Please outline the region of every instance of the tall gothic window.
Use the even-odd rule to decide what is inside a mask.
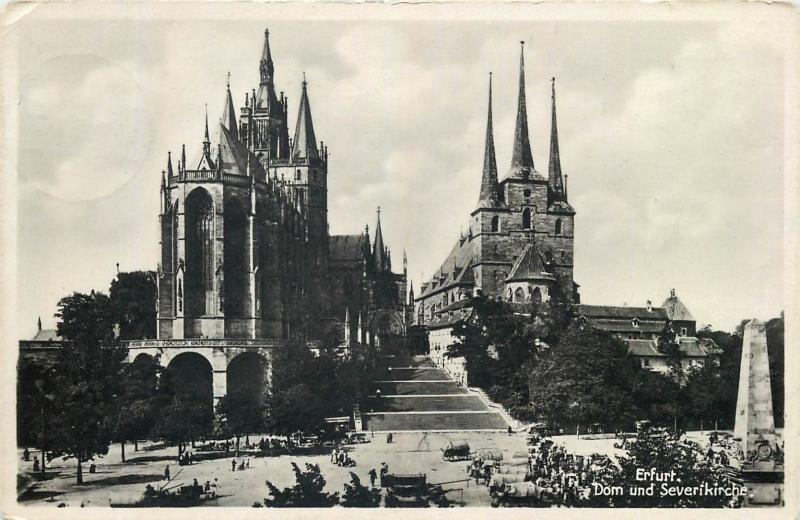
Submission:
[[[543,298],[540,288],[536,287],[533,292],[532,295],[531,300],[534,304],[538,304],[542,302]]]
[[[522,216],[522,225],[523,229],[531,229],[531,213],[529,208],[527,208],[523,211]]]
[[[494,216],[491,220],[491,231],[494,232],[498,232],[499,230],[499,218],[498,216]]]
[[[186,255],[187,259],[186,276],[186,286],[187,314],[191,316],[200,316],[212,312],[213,308],[211,297],[213,290],[214,265],[213,250],[213,203],[211,197],[206,190],[199,188],[191,192],[186,201]]]
[[[555,223],[555,235],[561,235],[562,233],[562,223],[561,219],[557,219]]]
[[[525,296],[524,297],[524,292],[522,288],[517,288],[514,293],[513,301],[516,302],[524,302]]]
[[[247,264],[248,241],[248,223],[243,204],[235,198],[230,198],[225,202],[224,211],[224,235],[225,239],[224,250],[224,310],[226,317],[240,318],[245,316],[247,312],[246,304],[249,296]]]

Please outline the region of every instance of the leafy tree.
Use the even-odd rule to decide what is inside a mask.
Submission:
[[[295,474],[296,484],[292,487],[288,487],[280,490],[267,479],[266,484],[273,498],[264,498],[264,504],[268,507],[332,507],[338,504],[339,498],[337,493],[328,494],[324,490],[326,482],[321,473],[318,465],[306,464],[306,471],[301,471],[297,464],[293,462],[292,466]]]
[[[576,321],[569,327],[556,346],[549,350],[530,373],[530,399],[537,416],[552,422],[581,422],[586,423],[599,422],[608,425],[623,425],[635,419],[633,392],[640,366],[629,354],[625,345],[611,334],[594,328],[585,321]]]
[[[122,392],[113,403],[112,412],[107,418],[115,441],[120,443],[122,461],[125,462],[125,442],[134,441],[138,450],[138,439],[146,437],[152,433],[157,421],[160,407],[162,403],[158,393],[158,378],[162,368],[155,359],[149,356],[139,356],[134,362],[125,364],[122,370]]]
[[[220,399],[217,405],[217,412],[225,416],[225,423],[224,428],[226,433],[236,436],[236,456],[239,456],[240,437],[250,432],[263,431],[266,421],[266,411],[262,395],[247,389],[231,393]]]
[[[680,385],[671,374],[664,374],[647,370],[640,370],[637,374],[636,384],[633,394],[638,419],[647,419],[658,425],[671,426],[677,423],[681,412],[680,403],[682,395]]]
[[[19,446],[36,446],[42,451],[42,458],[40,468],[42,480],[45,476],[46,456],[48,449],[48,431],[50,419],[55,411],[55,404],[57,397],[57,370],[52,361],[48,359],[39,359],[21,355],[18,362],[17,383],[17,440]]]
[[[159,417],[156,423],[154,432],[171,444],[177,444],[179,458],[182,453],[185,442],[192,442],[210,432],[212,427],[214,416],[212,407],[204,397],[188,392],[176,382],[173,374],[170,370],[166,370],[160,375],[158,398]]]
[[[622,472],[615,473],[609,485],[622,486],[626,491],[622,496],[606,497],[594,497],[591,506],[636,507],[692,507],[717,508],[726,506],[731,499],[723,494],[719,496],[685,494],[660,496],[658,492],[660,483],[656,482],[657,491],[654,497],[630,495],[627,490],[643,483],[635,478],[637,470],[654,468],[657,473],[668,473],[675,471],[674,486],[687,487],[698,487],[703,486],[727,488],[731,486],[722,468],[705,462],[699,447],[679,442],[678,436],[654,429],[646,429],[637,435],[637,440],[631,444],[627,457],[618,457]],[[603,500],[611,503],[602,504]]]
[[[506,303],[479,296],[471,300],[473,311],[471,317],[456,324],[452,332],[458,341],[448,348],[447,357],[465,357],[471,383],[485,389],[491,398],[504,404],[515,417],[524,420],[532,418],[529,390],[528,374],[537,363],[544,346],[555,342],[571,320],[570,307],[567,302],[554,298],[547,303],[533,304]]]
[[[267,393],[266,402],[269,413],[268,426],[271,431],[288,435],[293,432],[313,430],[324,422],[327,397],[314,390],[324,383],[319,359],[303,344],[290,340],[276,349],[273,362],[272,383]]]
[[[379,507],[381,499],[381,495],[380,490],[371,488],[361,484],[359,477],[355,473],[351,472],[351,479],[350,483],[345,483],[344,488],[344,492],[341,505],[344,507]]]
[[[113,306],[114,318],[119,327],[119,338],[125,340],[131,339],[152,338],[156,337],[156,300],[157,296],[156,273],[152,271],[135,271],[133,272],[122,272],[111,282],[109,295]]]
[[[114,317],[109,299],[105,294],[93,292],[89,294],[76,293],[60,300],[58,316],[58,334],[66,340],[60,348],[57,361],[57,392],[55,402],[51,442],[53,455],[77,458],[77,484],[83,484],[82,462],[107,453],[111,436],[105,420],[110,411],[108,406],[120,392],[121,368],[126,353],[114,335]]]

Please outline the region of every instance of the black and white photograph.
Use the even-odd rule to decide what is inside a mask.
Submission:
[[[564,509],[667,509],[755,509],[778,519],[797,516],[798,354],[784,351],[784,332],[796,330],[798,87],[798,11],[789,4],[550,3],[326,4],[196,2],[56,3],[6,5],[2,41],[2,273],[3,381],[3,511],[15,518],[57,518],[81,508],[97,518],[116,518],[123,508],[243,507],[247,518],[263,517],[265,508],[428,508],[472,508],[468,516],[491,517],[509,508]]]

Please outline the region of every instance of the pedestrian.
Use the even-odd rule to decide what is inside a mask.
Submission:
[[[170,481],[170,470],[169,465],[166,465],[164,475],[165,480]]]
[[[210,481],[207,480],[205,483],[204,490],[205,493],[209,493],[210,491]]]
[[[37,456],[34,456],[33,466],[33,470],[34,472],[38,472],[39,470],[39,461]]]
[[[26,447],[23,452],[23,460],[25,461],[29,461],[30,456],[30,452],[27,447]]]
[[[509,425],[507,429],[508,436],[511,436],[513,432],[512,427]]]
[[[370,479],[371,485],[374,489],[375,485],[375,482],[377,478],[377,474],[374,468],[370,470],[368,474]]]
[[[195,488],[200,487],[198,482],[196,478],[194,478],[193,481],[193,487]]]
[[[334,448],[331,455],[331,462],[335,464],[338,459],[338,447],[334,447]]]
[[[250,467],[250,463],[248,458],[246,464],[246,469],[249,469]]]
[[[231,460],[232,467],[232,471],[235,471],[236,469],[236,462],[235,458]]]

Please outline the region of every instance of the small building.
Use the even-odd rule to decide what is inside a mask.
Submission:
[[[659,338],[665,333],[674,334],[682,355],[681,363],[684,370],[701,366],[710,359],[715,359],[720,350],[712,340],[696,338],[696,322],[685,304],[678,297],[674,288],[660,307],[654,307],[650,301],[643,307],[588,305],[578,305],[574,307],[576,316],[587,320],[596,328],[610,332],[626,343],[630,353],[638,359],[643,367],[653,371],[665,373],[669,371],[667,356],[659,346]]]

